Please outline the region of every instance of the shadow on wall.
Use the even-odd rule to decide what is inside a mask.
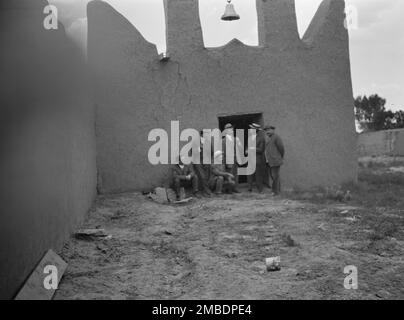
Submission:
[[[96,188],[94,113],[87,86],[86,66],[78,49],[67,39],[62,25],[56,30],[46,30],[43,26],[45,1],[19,0],[2,0],[0,7],[0,62],[1,66],[0,81],[0,175],[0,201],[1,205],[0,228],[0,299],[12,298],[45,252],[51,248],[58,250],[75,226],[81,221],[92,204]]]

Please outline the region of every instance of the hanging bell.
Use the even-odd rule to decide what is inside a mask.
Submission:
[[[231,2],[231,0],[229,0],[226,6],[225,11],[225,12],[221,18],[221,20],[228,21],[239,20],[240,18],[240,17],[236,12],[234,6]]]

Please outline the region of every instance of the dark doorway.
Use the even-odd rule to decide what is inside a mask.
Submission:
[[[248,148],[248,133],[249,125],[253,123],[257,123],[264,127],[263,113],[246,113],[244,114],[240,114],[220,115],[218,116],[219,124],[219,128],[222,132],[227,123],[232,124],[235,129],[244,129],[244,149]],[[247,177],[245,176],[239,176],[239,183],[247,183]],[[248,165],[243,165],[244,167]]]

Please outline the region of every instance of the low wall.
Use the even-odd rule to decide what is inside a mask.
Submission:
[[[358,150],[359,156],[389,155],[390,156],[404,156],[404,129],[399,129],[395,130],[391,130],[372,132],[368,132],[359,134],[358,139]]]

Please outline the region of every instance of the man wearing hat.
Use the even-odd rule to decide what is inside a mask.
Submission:
[[[252,185],[253,177],[255,176],[256,185],[259,193],[263,192],[265,172],[265,168],[266,164],[265,159],[265,134],[260,125],[256,123],[253,123],[248,126],[252,129],[256,130],[255,143],[255,147],[249,145],[248,152],[256,152],[256,169],[255,174],[248,177],[249,191],[252,191]]]
[[[266,126],[264,129],[266,133],[267,138],[265,152],[265,157],[266,163],[270,176],[272,180],[272,189],[273,195],[277,195],[281,192],[280,175],[280,168],[283,163],[285,152],[284,146],[282,140],[275,132],[275,126]]]
[[[229,123],[224,126],[222,141],[222,149],[226,172],[231,173],[234,177],[235,186],[233,191],[236,193],[240,193],[237,189],[238,185],[238,163],[237,158],[239,158],[242,147],[241,143],[238,137],[235,136],[234,132],[234,128],[232,124]],[[234,159],[233,164],[227,164],[226,144],[234,144]]]

